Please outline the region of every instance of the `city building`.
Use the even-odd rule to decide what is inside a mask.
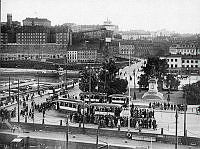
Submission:
[[[70,28],[66,26],[56,26],[55,29],[55,41],[57,44],[72,45],[72,32]]]
[[[95,62],[97,59],[97,48],[96,50],[94,49],[95,50],[91,49],[87,50],[88,49],[84,49],[76,51],[78,52],[78,62]]]
[[[18,31],[18,33],[16,35],[16,43],[19,44],[43,44],[47,43],[47,37],[48,29],[42,26],[22,26]]]
[[[141,30],[142,31],[138,30],[140,31],[134,30],[132,31],[121,31],[120,34],[122,35],[122,39],[125,40],[139,40],[137,39],[144,40],[148,40],[146,39],[150,40],[152,36],[151,36],[150,32],[143,31]]]
[[[128,42],[119,42],[119,54],[122,55],[127,55],[125,56],[131,55],[131,57],[134,53],[135,55],[135,49],[134,42],[130,42],[132,41]]]
[[[169,48],[169,52],[170,54],[174,54],[189,55],[196,55],[198,54],[197,45],[194,43],[189,43],[185,42],[187,43],[172,44]]]
[[[198,55],[184,55],[179,54],[175,55],[169,55],[164,57],[160,57],[161,59],[165,59],[167,60],[169,73],[173,73],[181,75],[182,74],[187,74],[189,70],[190,72],[191,73],[196,74],[200,74],[200,56]]]
[[[47,20],[49,19],[43,18],[39,18],[35,17],[37,18],[27,18],[23,20],[22,19],[23,25],[24,26],[45,26],[50,27],[51,25],[51,21]]]
[[[71,28],[72,32],[79,32],[88,31],[97,30],[103,28],[102,25],[78,25],[74,23],[66,23],[62,25],[67,26]]]
[[[73,63],[78,62],[78,52],[77,51],[73,51],[69,50],[71,51],[67,51],[67,63],[72,63],[75,62]]]
[[[117,33],[119,31],[119,27],[117,25],[113,25],[111,21],[108,19],[105,21],[104,22],[102,26],[104,29],[105,27],[107,31],[108,30],[115,32],[113,33]]]

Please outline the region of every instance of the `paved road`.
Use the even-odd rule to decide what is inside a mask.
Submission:
[[[124,138],[108,137],[103,136],[99,136],[99,142],[100,144],[104,144],[108,143],[108,145],[122,146],[133,147],[143,147],[155,149],[172,149],[174,148],[174,144],[166,144],[157,142],[153,142],[151,145],[151,142],[139,141],[132,140]],[[38,131],[33,131],[35,132],[30,131],[29,133],[21,133],[17,131],[17,132],[14,133],[16,134],[20,137],[29,137],[34,138],[49,139],[65,141],[66,139],[66,134],[63,132],[56,132]],[[73,134],[72,134],[69,134],[69,141],[77,142],[96,143],[96,136],[94,135]],[[178,149],[189,149],[189,147],[190,146],[180,145],[179,144]],[[0,132],[5,133],[13,134],[8,130],[3,130]],[[197,149],[197,147],[191,147],[190,149]]]

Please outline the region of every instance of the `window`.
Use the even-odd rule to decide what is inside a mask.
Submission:
[[[173,68],[173,64],[171,64],[171,68]]]
[[[198,60],[195,60],[195,63],[198,63]]]
[[[175,62],[177,62],[177,59],[175,59]]]
[[[186,66],[182,65],[183,68]]]
[[[193,63],[193,60],[191,60],[191,63]]]
[[[182,59],[182,63],[185,63],[184,59],[183,61]]]
[[[173,62],[173,59],[171,59],[171,62]]]
[[[189,60],[187,60],[187,63],[189,63]]]
[[[193,68],[193,65],[190,66]]]
[[[195,65],[196,68],[198,68],[198,65]]]

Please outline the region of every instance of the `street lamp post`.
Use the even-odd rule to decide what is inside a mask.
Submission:
[[[169,80],[168,93],[168,95],[167,100],[169,104],[170,101],[170,90],[171,84],[171,80]]]
[[[106,87],[107,85],[107,73],[109,72],[106,68],[105,73],[105,77],[104,90],[106,97],[107,95]],[[108,99],[105,99],[105,95],[104,97],[104,103],[105,101],[106,100]],[[105,102],[107,103],[107,101]]]
[[[19,107],[19,89],[20,91],[19,86],[19,78],[18,81],[18,95],[17,99],[18,109],[18,126],[20,122],[20,115],[19,110],[20,112]]]
[[[129,97],[128,110],[128,132],[130,132],[130,123],[131,113],[130,109],[131,111],[130,106],[131,102],[130,104],[131,101],[131,96],[130,91],[131,93],[130,86],[130,71],[131,65],[130,61],[131,55],[130,57],[131,52],[129,49]]]
[[[179,148],[178,147],[178,116],[177,105],[176,107],[176,111],[175,115],[176,121],[176,126],[175,139],[176,139],[175,142],[175,149]]]

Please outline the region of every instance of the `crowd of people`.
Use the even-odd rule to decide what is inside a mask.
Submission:
[[[96,114],[93,112],[91,112],[95,110],[90,110],[90,112],[81,113],[81,112],[70,113],[70,121],[73,123],[77,123],[81,124],[82,123],[97,124],[102,128],[108,127],[112,128],[117,127],[128,127],[128,117],[126,116],[120,115],[120,112],[117,116],[116,113],[113,115],[104,115]],[[130,123],[130,127],[138,129],[144,128],[147,129],[154,129],[154,131],[157,127],[157,124],[155,119],[154,116],[154,111],[152,110],[145,109],[143,108],[131,107],[131,114]]]
[[[170,110],[175,111],[177,107],[178,111],[184,111],[184,105],[182,104],[174,105],[176,104],[166,103],[155,102],[151,103],[150,101],[149,106],[149,108],[157,109],[164,110]],[[186,112],[187,110],[187,104],[186,106]]]
[[[0,109],[0,115],[1,121],[6,120],[10,120],[10,118],[12,118],[16,117],[16,108],[11,109],[13,110],[8,110],[4,108]]]

